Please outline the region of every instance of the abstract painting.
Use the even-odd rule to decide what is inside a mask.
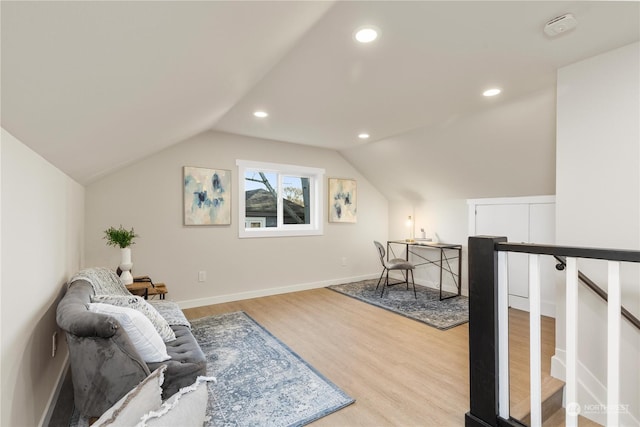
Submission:
[[[356,181],[352,179],[329,178],[329,222],[336,222],[353,223],[357,222],[357,194]]]
[[[227,170],[192,167],[184,166],[184,225],[229,225],[231,221],[231,172]]]

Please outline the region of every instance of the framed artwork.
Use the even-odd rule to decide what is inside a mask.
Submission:
[[[184,225],[229,225],[231,221],[231,171],[226,170],[184,166],[183,170],[184,196]]]
[[[352,179],[329,178],[329,222],[357,223],[357,190],[356,181]]]

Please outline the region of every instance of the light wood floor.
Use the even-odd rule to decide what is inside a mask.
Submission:
[[[313,426],[464,426],[464,415],[469,409],[468,324],[444,332],[423,324],[326,289],[305,291],[184,310],[187,317],[192,319],[220,313],[243,310],[348,394],[356,399],[356,403],[315,422]],[[512,333],[517,336],[528,335],[528,321],[510,322]],[[512,363],[512,384],[520,384],[518,363],[525,363],[522,357],[516,356]],[[514,389],[511,400],[520,399],[522,393]],[[543,327],[543,338],[548,335],[549,327]],[[520,329],[527,322],[524,332]]]

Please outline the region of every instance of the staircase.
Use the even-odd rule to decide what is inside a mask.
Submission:
[[[564,426],[564,409],[562,405],[564,382],[549,376],[542,379],[542,415],[543,425],[548,426]],[[517,403],[511,405],[510,409],[512,417],[527,425],[530,425],[530,400],[528,395],[526,398]],[[549,420],[556,415],[557,411],[562,411],[563,416],[561,417],[562,424],[549,424]]]
[[[542,418],[544,427],[565,427],[565,409],[562,405],[564,386],[564,382],[549,376],[542,379]],[[511,416],[526,425],[530,425],[530,400],[529,397],[511,406]],[[581,416],[578,417],[580,427],[601,427],[601,425],[591,420]]]
[[[509,337],[510,355],[509,359],[511,384],[510,397],[510,416],[526,425],[530,425],[529,365],[529,313],[511,308],[509,312],[510,333]],[[565,383],[555,378],[550,375],[550,362],[555,350],[555,319],[543,316],[541,320],[541,330],[542,384],[542,413],[543,427],[565,427],[565,411],[562,405],[564,388]],[[583,417],[579,417],[579,426],[595,427],[601,425]]]
[[[621,425],[621,416],[631,416],[616,408],[621,408],[620,383],[624,374],[621,367],[621,323],[623,318],[640,329],[640,321],[625,310],[621,303],[622,285],[621,266],[640,265],[640,251],[515,243],[508,243],[506,237],[471,236],[468,244],[469,311],[470,410],[465,414],[465,427],[500,426],[520,427],[524,425],[517,417],[524,421],[530,418],[530,424],[537,427],[548,425],[563,416],[556,409],[563,393],[567,402],[579,405],[578,389],[579,385],[577,339],[580,329],[578,321],[579,287],[585,283],[593,290],[584,276],[578,269],[578,260],[597,262],[600,269],[607,274],[607,293],[593,291],[602,297],[606,308],[606,332],[602,333],[602,346],[606,351],[606,403],[606,425]],[[561,262],[560,270],[565,270],[565,342],[566,386],[549,379],[550,361],[555,339],[553,320],[541,316],[541,259],[550,256]],[[509,287],[507,257],[508,253],[526,253],[529,265],[529,304],[530,334],[512,334],[512,322],[527,321],[527,315],[519,315],[508,307]],[[565,412],[566,425],[574,427],[578,424],[578,413]],[[583,425],[592,424],[583,419]]]

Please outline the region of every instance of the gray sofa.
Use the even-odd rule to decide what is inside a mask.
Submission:
[[[160,363],[145,363],[135,349],[126,333],[114,317],[88,311],[88,305],[94,292],[90,283],[84,280],[73,281],[57,307],[57,323],[66,333],[70,356],[70,364],[74,390],[74,404],[83,415],[90,417],[98,417],[157,368],[162,365],[167,365],[163,387],[163,399],[168,398],[182,387],[193,384],[199,375],[206,375],[206,359],[188,326],[171,325],[178,339],[166,343],[167,351],[171,359]]]

